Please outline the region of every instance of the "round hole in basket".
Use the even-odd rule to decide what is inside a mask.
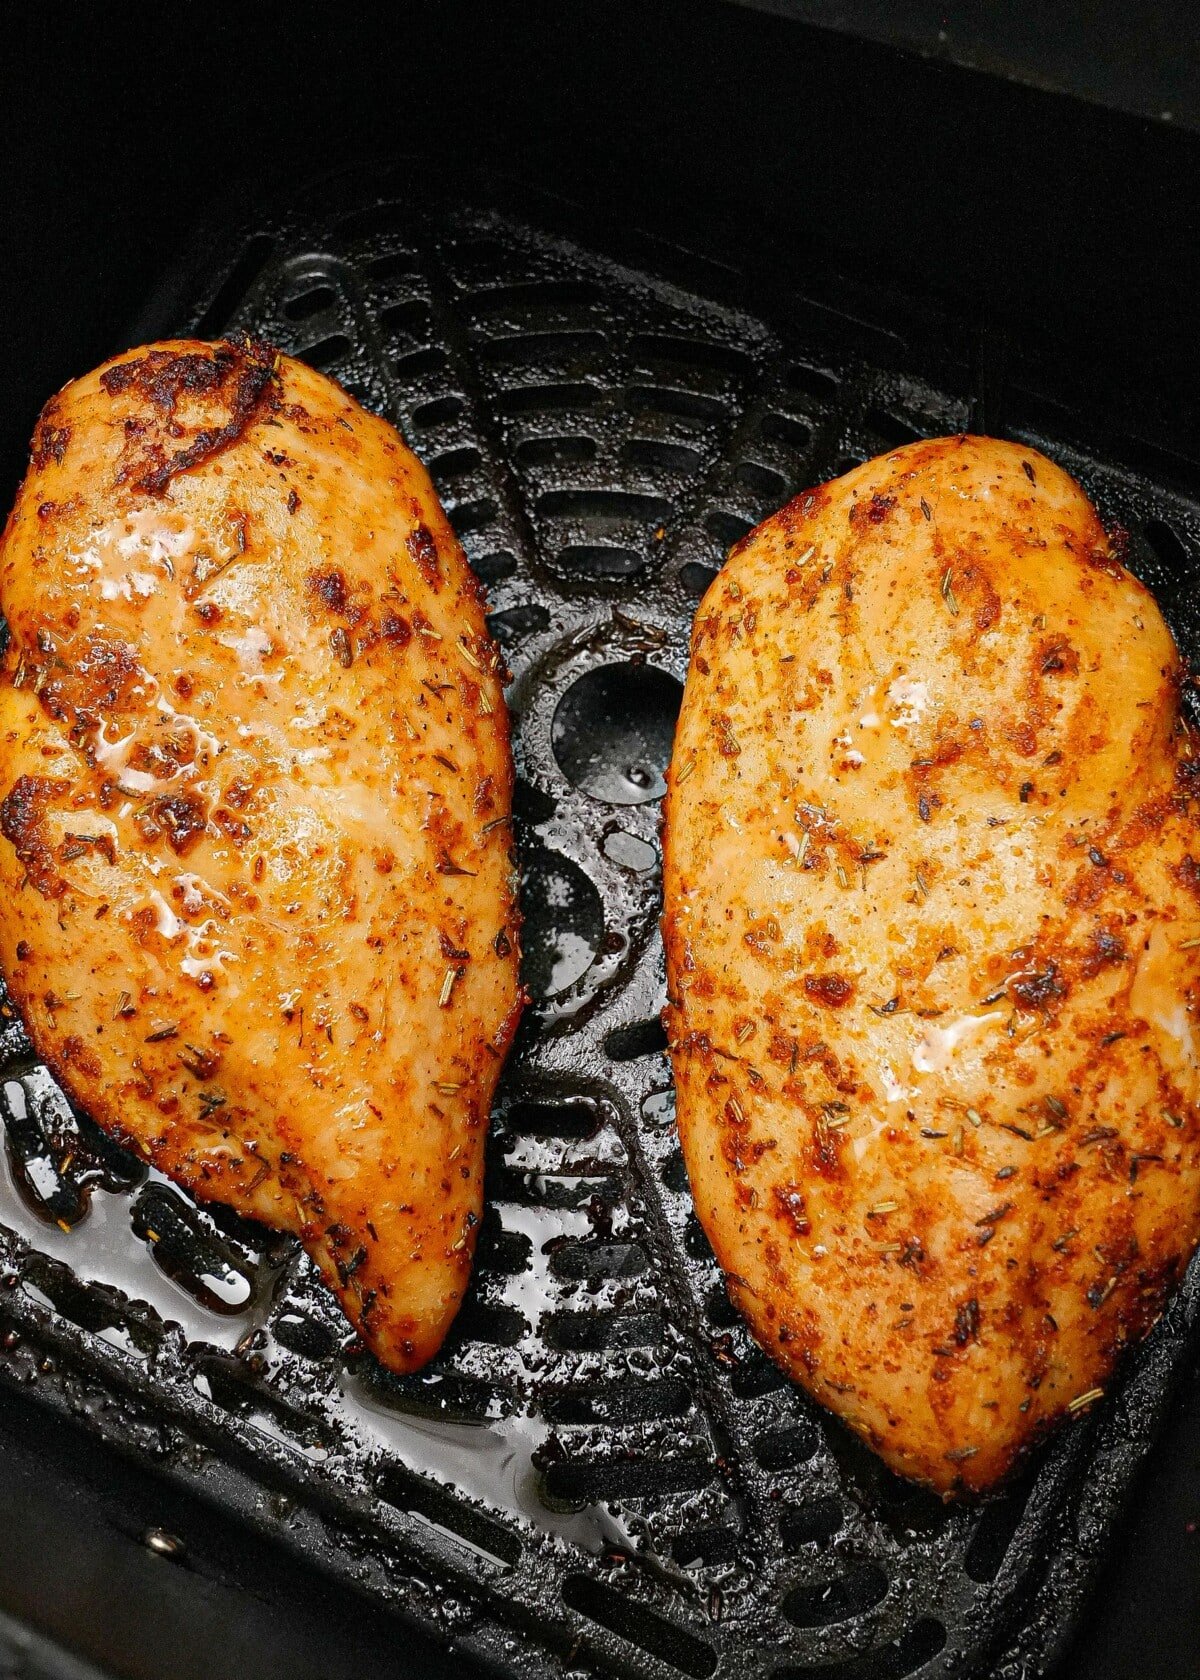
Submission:
[[[630,662],[602,666],[577,678],[557,705],[552,726],[552,748],[560,768],[573,785],[597,800],[620,805],[634,805],[661,798],[665,790],[664,772],[669,758],[682,695],[681,684],[668,673],[650,664]]]

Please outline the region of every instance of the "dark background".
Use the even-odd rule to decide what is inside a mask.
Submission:
[[[0,22],[0,501],[10,498],[40,401],[123,343],[128,324],[204,222],[346,161],[401,151],[479,160],[580,202],[601,222],[646,228],[751,270],[756,281],[838,298],[883,321],[902,303],[940,310],[974,343],[1000,347],[1001,375],[1065,407],[1069,424],[1187,483],[1200,471],[1200,227],[1200,56],[1188,6],[1003,7],[770,0],[757,7],[679,0],[417,6],[125,4],[7,8]],[[408,1632],[237,1533],[227,1523],[20,1403],[0,1399],[0,1673],[4,1671],[5,1611],[122,1675],[151,1677],[437,1675],[452,1669]],[[1139,1491],[1068,1671],[1071,1680],[1200,1677],[1200,1398],[1193,1375]],[[157,1524],[187,1540],[184,1560],[156,1557],[139,1538]],[[32,1642],[22,1660],[32,1676],[51,1659]]]
[[[874,41],[902,46],[946,62],[1022,81],[1034,87],[1070,93],[1119,111],[1200,129],[1200,56],[1195,49],[1196,14],[1193,0],[1155,0],[1155,4],[1113,4],[1108,0],[1058,0],[1033,6],[992,0],[957,0],[953,5],[924,0],[746,0],[761,9]]]

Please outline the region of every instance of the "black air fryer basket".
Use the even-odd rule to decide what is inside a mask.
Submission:
[[[512,671],[527,981],[535,997],[503,1082],[489,1141],[487,1205],[471,1292],[444,1350],[424,1373],[398,1380],[365,1354],[296,1245],[190,1199],[122,1154],[64,1101],[5,1004],[0,1063],[0,1419],[10,1392],[115,1447],[114,1465],[152,1466],[168,1500],[192,1493],[364,1604],[417,1625],[441,1650],[509,1675],[877,1680],[1034,1675],[1061,1655],[1195,1346],[1200,1290],[1196,1267],[1100,1406],[1057,1436],[1020,1482],[988,1502],[948,1506],[898,1480],[764,1358],[733,1311],[689,1201],[661,1029],[659,808],[695,606],[730,545],[793,494],[901,442],[973,428],[1025,440],[1063,463],[1129,538],[1130,564],[1156,591],[1186,655],[1200,649],[1200,472],[1151,417],[1136,439],[1077,403],[1050,401],[1036,339],[970,324],[954,309],[889,289],[886,310],[866,307],[870,274],[798,284],[791,254],[733,264],[595,218],[577,194],[551,196],[490,170],[420,156],[338,170],[224,219],[122,338],[252,333],[304,358],[397,425],[426,464],[491,602],[491,625]],[[166,1529],[145,1537],[167,1568],[184,1548]]]

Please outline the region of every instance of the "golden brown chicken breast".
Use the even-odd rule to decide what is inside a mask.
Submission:
[[[481,1209],[482,1147],[493,1088],[520,1009],[509,824],[512,769],[498,655],[486,632],[480,595],[424,471],[393,430],[308,367],[254,344],[181,342],[131,352],[61,391],[40,417],[29,470],[0,547],[0,601],[12,632],[0,679],[0,962],[35,1044],[71,1095],[106,1129],[195,1193],[300,1236],[374,1352],[396,1371],[418,1367],[436,1351],[465,1291]]]
[[[902,448],[796,499],[737,546],[699,609],[667,800],[665,883],[670,1035],[681,1139],[700,1217],[754,1334],[783,1367],[871,1443],[893,1468],[945,1492],[993,1485],[1053,1419],[1096,1401],[1123,1346],[1147,1331],[1200,1235],[1200,1123],[1196,1005],[1200,972],[1200,767],[1179,717],[1180,659],[1152,597],[1127,571],[1078,485],[1032,449],[961,436]]]

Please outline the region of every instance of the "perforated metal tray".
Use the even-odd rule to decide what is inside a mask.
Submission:
[[[519,1675],[764,1676],[859,1680],[1038,1673],[1064,1645],[1139,1462],[1153,1438],[1200,1317],[1200,1272],[1190,1277],[1102,1406],[1058,1437],[1021,1484],[986,1505],[946,1507],[895,1479],[757,1352],[730,1306],[686,1192],[660,1026],[658,809],[695,604],[728,545],[797,490],[905,439],[982,425],[1036,442],[1081,478],[1107,517],[1129,530],[1131,563],[1157,590],[1186,652],[1199,643],[1200,514],[1194,482],[1152,483],[1069,414],[1046,436],[1044,405],[1003,385],[957,326],[913,311],[896,332],[796,296],[766,299],[760,282],[647,245],[604,255],[563,235],[570,208],[401,166],[329,179],[230,235],[141,319],[136,336],[250,330],[320,366],[399,426],[428,465],[493,605],[492,625],[513,668],[528,979],[536,997],[503,1085],[490,1139],[488,1204],[471,1295],[440,1358],[417,1378],[388,1377],[357,1346],[306,1258],[289,1242],[193,1204],[122,1155],[64,1103],[6,1005],[0,1052],[7,1157],[0,1175],[0,1376],[229,1508],[467,1654]]]

